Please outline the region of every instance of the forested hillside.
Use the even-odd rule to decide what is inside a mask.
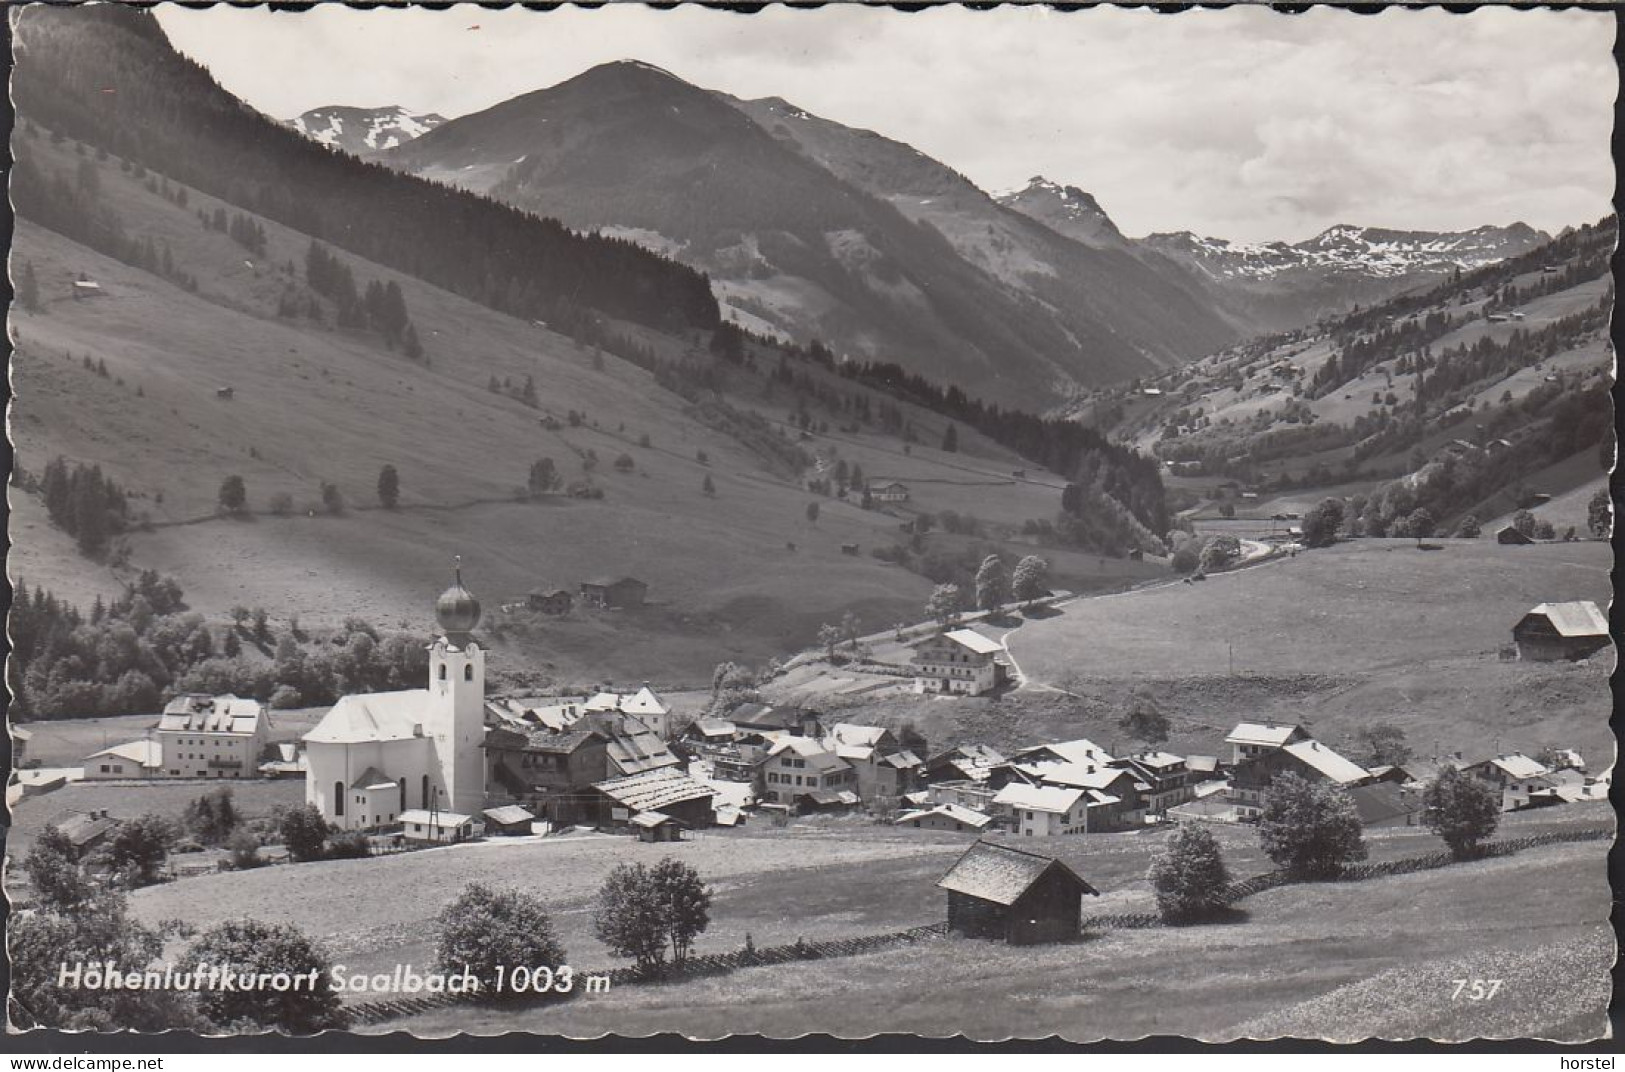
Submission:
[[[244,105],[221,89],[203,68],[175,52],[150,14],[118,5],[64,9],[31,7],[14,20],[19,60],[11,84],[17,111],[63,135],[87,141],[231,203],[504,312],[527,318],[546,318],[583,305],[642,323],[676,328],[713,326],[719,313],[704,276],[626,241],[574,233],[560,223],[330,151]],[[123,260],[119,221],[97,213],[97,206],[69,200],[55,178],[19,176],[29,210],[88,218],[76,237]]]

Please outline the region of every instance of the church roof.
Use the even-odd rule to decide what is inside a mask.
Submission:
[[[375,767],[369,767],[352,783],[351,790],[370,790],[390,788],[398,788],[398,783],[392,779],[386,776]]]
[[[341,698],[303,739],[309,743],[347,744],[405,740],[423,736],[423,728],[428,719],[430,692],[426,689],[347,695]]]

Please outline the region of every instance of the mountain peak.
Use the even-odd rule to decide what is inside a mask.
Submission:
[[[1093,195],[1075,186],[1058,184],[1040,174],[1029,179],[1026,187],[996,197],[999,204],[1035,219],[1061,234],[1089,245],[1118,245],[1127,241]]]
[[[445,118],[435,113],[414,114],[400,105],[388,105],[372,108],[343,105],[329,105],[308,110],[286,124],[312,140],[357,156],[365,156],[397,147],[422,135],[446,122]]]

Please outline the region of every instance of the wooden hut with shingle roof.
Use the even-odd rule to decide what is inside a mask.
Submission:
[[[968,937],[1000,938],[1011,944],[1032,944],[1070,940],[1079,934],[1082,895],[1098,896],[1098,892],[1060,859],[987,841],[977,841],[936,884],[948,891],[948,929]]]

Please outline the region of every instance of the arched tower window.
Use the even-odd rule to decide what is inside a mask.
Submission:
[[[439,667],[438,675],[439,679],[443,681],[447,680],[447,667],[443,662]]]
[[[345,787],[343,781],[336,781],[334,787],[334,803],[333,805],[335,817],[343,816],[345,807]]]
[[[464,680],[471,682],[474,678],[474,668],[471,662],[467,664],[465,664],[463,676]]]

